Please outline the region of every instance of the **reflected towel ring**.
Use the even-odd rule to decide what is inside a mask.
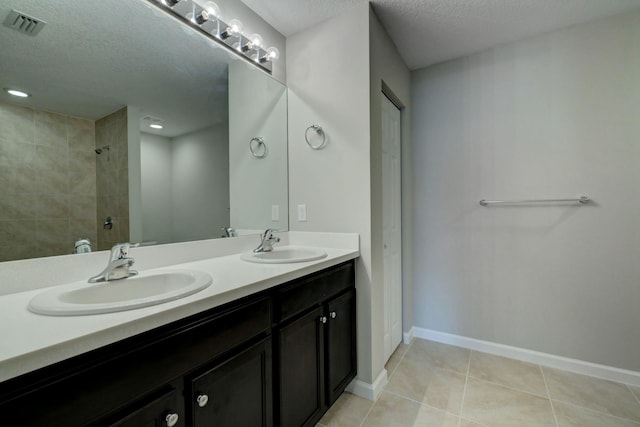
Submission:
[[[250,140],[249,145],[250,151],[254,157],[259,158],[264,158],[267,154],[268,150],[263,138],[261,137],[255,137]],[[262,147],[262,149],[259,148]]]
[[[318,124],[313,124],[306,129],[305,134],[305,139],[307,143],[312,149],[317,150],[318,150],[324,147],[326,142],[326,135],[321,126],[317,125]],[[322,140],[320,144],[314,145],[310,142],[309,137],[309,130],[310,130],[313,129],[317,135],[321,136]]]

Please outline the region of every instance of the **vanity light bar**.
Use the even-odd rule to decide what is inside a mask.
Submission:
[[[236,54],[271,74],[274,61],[278,59],[279,55],[278,49],[274,47],[264,48],[262,39],[257,33],[248,37],[242,34],[242,23],[235,18],[226,23],[220,18],[218,5],[211,1],[207,1],[201,6],[193,0],[146,0],[148,1],[216,42],[232,51]]]

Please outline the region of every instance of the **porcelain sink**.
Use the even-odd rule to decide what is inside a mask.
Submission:
[[[318,260],[326,257],[328,253],[314,248],[298,247],[275,247],[273,250],[268,252],[248,253],[241,255],[242,260],[255,263],[273,264],[292,263],[305,262]]]
[[[137,276],[125,279],[94,284],[83,281],[51,288],[35,296],[28,304],[28,309],[33,312],[46,315],[61,316],[98,314],[130,310],[155,305],[189,296],[206,288],[213,282],[209,274],[197,271],[187,270],[162,270],[153,272],[142,272]]]

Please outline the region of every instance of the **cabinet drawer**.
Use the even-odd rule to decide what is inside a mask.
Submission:
[[[276,302],[276,321],[280,322],[304,311],[309,308],[322,303],[329,298],[353,286],[355,281],[354,262],[349,262],[339,266],[328,269],[303,279],[296,281],[290,285],[286,285],[277,291]]]

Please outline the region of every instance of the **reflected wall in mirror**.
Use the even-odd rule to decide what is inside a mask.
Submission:
[[[286,88],[272,78],[144,0],[119,1],[87,0],[80,2],[44,2],[37,0],[3,0],[0,4],[0,22],[14,9],[47,22],[37,36],[30,36],[4,25],[0,26],[0,87],[15,87],[31,93],[30,98],[19,99],[0,92],[0,261],[72,253],[77,239],[90,238],[93,249],[107,249],[116,242],[166,243],[222,237],[224,228],[234,227],[240,235],[269,228],[288,229],[286,130]],[[269,152],[262,159],[252,155],[249,145],[252,137],[262,137]],[[152,129],[150,124],[161,124],[163,129]]]

